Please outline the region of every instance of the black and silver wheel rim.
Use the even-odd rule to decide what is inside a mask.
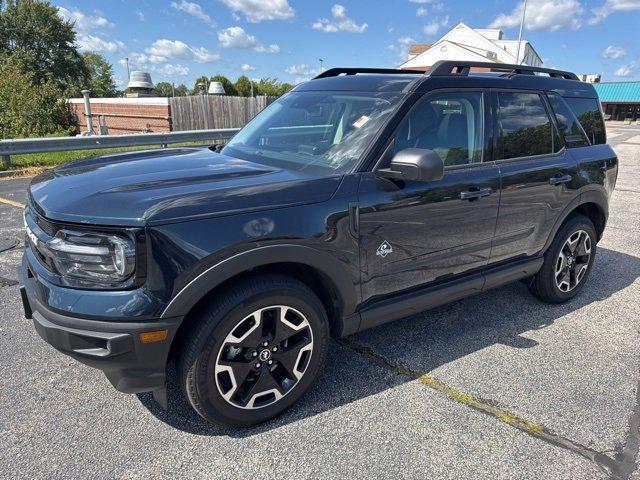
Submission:
[[[308,320],[301,312],[291,307],[282,305],[274,305],[257,310],[240,321],[225,338],[217,356],[214,373],[216,386],[224,399],[233,406],[245,409],[257,409],[273,404],[291,392],[302,378],[313,354],[313,334]]]
[[[583,230],[578,230],[570,235],[562,247],[557,258],[555,268],[555,279],[558,289],[566,293],[576,288],[584,278],[588,269],[592,251],[591,239],[588,233]]]

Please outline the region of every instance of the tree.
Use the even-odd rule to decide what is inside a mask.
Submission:
[[[255,91],[252,87],[252,82],[247,76],[243,75],[236,80],[235,85],[234,85],[238,95],[245,97],[251,96],[252,90],[255,96]]]
[[[42,136],[54,134],[61,135],[70,135],[75,129],[70,112],[62,96],[62,91],[52,79],[36,80],[35,73],[30,70],[23,58],[15,56],[6,57],[0,61],[0,138],[17,138],[35,136]]]
[[[201,85],[204,85],[205,93],[207,88],[209,84],[209,79],[205,76],[201,76],[197,78],[191,91],[191,95],[199,95],[201,91]]]
[[[88,80],[88,72],[82,57],[75,46],[76,36],[73,23],[60,18],[55,7],[46,2],[38,0],[6,0],[0,6],[0,61],[6,57],[18,58],[24,66],[25,71],[32,72],[34,83],[39,83],[51,78],[62,90],[71,85],[77,85],[80,79]]]
[[[167,82],[160,82],[155,85],[154,92],[154,94],[160,97],[172,97],[173,95],[173,86],[171,83]]]
[[[89,74],[88,84],[84,86],[91,91],[91,96],[96,97],[113,97],[117,95],[117,89],[113,77],[113,66],[101,55],[94,52],[88,52],[83,54],[83,59]]]
[[[179,84],[175,89],[175,95],[178,96],[185,96],[189,95],[189,91],[187,87],[183,84]]]
[[[257,84],[257,87],[259,94],[270,96],[278,97],[288,92],[292,87],[292,85],[285,83],[281,83],[278,79],[274,78],[261,78]]]

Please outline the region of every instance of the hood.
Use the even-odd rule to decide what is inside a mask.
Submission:
[[[308,203],[322,202],[330,198],[339,185],[341,175],[319,177],[303,172],[281,169],[231,157],[202,148],[182,148],[137,152],[105,156],[89,160],[76,162],[57,168],[34,178],[29,189],[30,201],[50,220],[116,226],[140,226],[167,223],[197,218]]]

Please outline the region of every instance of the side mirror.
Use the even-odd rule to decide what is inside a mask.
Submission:
[[[384,177],[399,180],[426,182],[439,180],[443,178],[444,172],[444,163],[437,153],[432,150],[426,149],[409,148],[400,151],[393,156],[389,169],[379,169],[378,173]]]

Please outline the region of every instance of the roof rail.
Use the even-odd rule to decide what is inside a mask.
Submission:
[[[577,76],[571,72],[532,66],[485,62],[463,61],[439,61],[434,64],[429,73],[429,76],[443,76],[458,75],[465,76],[469,75],[470,70],[472,67],[489,69],[489,71],[506,71],[510,73],[519,74],[535,75],[535,73],[545,73],[554,78],[562,78],[570,80],[579,80]]]
[[[348,75],[365,74],[416,74],[425,75],[424,71],[407,70],[376,68],[345,68],[339,67],[337,68],[332,68],[322,72],[313,79],[317,79],[338,76],[342,74]]]

